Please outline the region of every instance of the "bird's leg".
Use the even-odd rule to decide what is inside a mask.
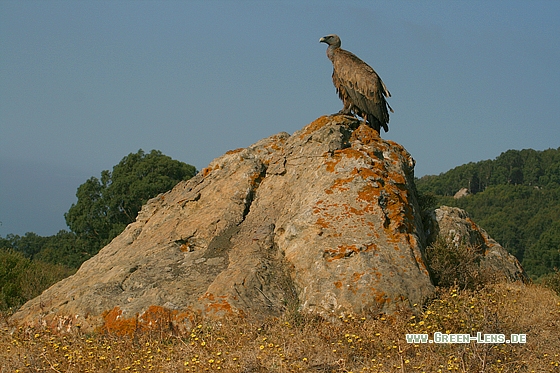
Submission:
[[[355,116],[353,112],[353,105],[349,102],[346,100],[342,99],[342,96],[341,98],[343,102],[343,107],[339,112],[338,114],[351,116]]]
[[[352,115],[351,105],[349,105],[346,103],[344,103],[344,105],[342,109],[338,112],[338,114],[345,115]]]

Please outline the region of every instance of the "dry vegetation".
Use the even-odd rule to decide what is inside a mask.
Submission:
[[[3,318],[0,339],[0,372],[205,372],[209,371],[244,372],[478,372],[560,372],[560,298],[551,291],[540,286],[504,283],[487,286],[477,290],[461,290],[457,286],[440,289],[436,298],[415,313],[411,311],[402,311],[392,316],[360,317],[349,316],[329,321],[296,313],[283,318],[260,321],[244,319],[231,319],[209,322],[195,322],[190,330],[184,333],[169,329],[137,333],[131,336],[102,333],[87,334],[79,333],[58,334],[47,329],[34,329],[12,325]],[[472,341],[466,344],[414,344],[406,342],[405,333],[429,333],[430,339],[436,331],[447,333],[477,333],[526,334],[527,344],[483,344]]]
[[[499,282],[480,268],[480,251],[462,244],[451,251],[448,242],[439,240],[426,249],[435,283],[440,286],[434,298],[422,306],[416,304],[414,310],[401,310],[393,315],[343,316],[330,320],[293,311],[280,318],[261,320],[238,318],[215,320],[193,320],[192,325],[180,329],[165,322],[154,322],[159,329],[147,330],[140,325],[128,322],[105,327],[99,332],[88,334],[78,331],[62,333],[44,328],[33,328],[12,324],[5,315],[0,316],[0,373],[7,372],[204,372],[215,371],[247,373],[266,372],[553,372],[560,372],[560,298],[557,293],[560,276],[557,272],[540,285]],[[513,334],[526,334],[526,343],[417,343],[407,343],[406,334],[427,334],[432,340],[435,333],[478,335],[503,334],[507,340]]]

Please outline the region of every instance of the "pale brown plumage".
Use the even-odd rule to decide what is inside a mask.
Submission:
[[[328,43],[327,54],[333,65],[333,72],[332,77],[334,85],[340,98],[343,102],[343,109],[338,113],[349,115],[357,115],[363,118],[365,122],[375,129],[379,132],[382,126],[386,133],[388,129],[389,115],[388,111],[394,112],[385,99],[391,96],[382,80],[372,68],[352,53],[340,48],[341,44],[340,38],[336,35],[332,34],[321,38],[320,42]]]

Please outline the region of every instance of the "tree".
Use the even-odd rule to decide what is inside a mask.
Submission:
[[[126,226],[134,221],[143,204],[152,198],[171,189],[180,181],[187,180],[196,174],[195,167],[179,161],[174,160],[158,151],[154,150],[147,154],[140,150],[136,153],[132,153],[122,159],[120,163],[114,167],[112,172],[106,170],[101,172],[101,178],[92,177],[79,187],[76,195],[78,200],[65,215],[66,222],[70,229],[81,239],[89,242],[91,246],[88,250],[94,255],[98,250],[123,231]]]
[[[527,250],[523,263],[529,274],[536,278],[551,272],[560,270],[560,221],[555,221],[540,237],[538,241]]]
[[[77,268],[86,260],[95,254],[95,250],[91,244],[87,241],[78,237],[75,233],[64,230],[61,230],[55,235],[47,237],[47,241],[41,250],[32,259],[53,264],[59,264],[69,268]]]
[[[32,232],[28,232],[23,236],[9,234],[4,238],[0,238],[0,248],[11,249],[15,250],[21,253],[27,257],[31,259],[39,252],[42,250],[48,241],[48,238],[40,236]]]

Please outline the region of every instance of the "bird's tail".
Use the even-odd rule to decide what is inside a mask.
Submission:
[[[391,106],[390,106],[388,102],[386,102],[387,106],[391,113],[394,113],[394,111]]]

